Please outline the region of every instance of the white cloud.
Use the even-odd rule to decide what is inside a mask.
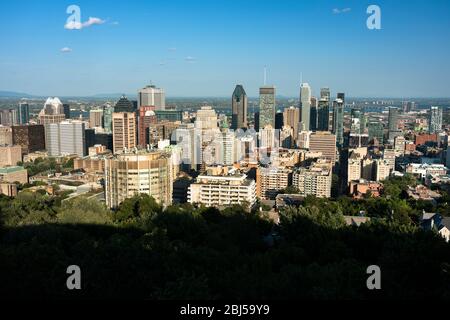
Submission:
[[[64,28],[70,30],[79,30],[83,28],[89,27],[93,25],[100,25],[106,22],[106,21],[96,17],[88,17],[90,18],[86,21],[82,23],[81,22],[77,22],[73,20],[65,24]]]
[[[119,22],[117,21],[115,21],[111,23],[111,25],[115,25],[115,26],[119,25]]]
[[[88,21],[87,21],[83,23],[83,27],[88,27],[94,25],[100,25],[106,22],[106,21],[96,17],[89,17]]]
[[[68,47],[64,47],[59,50],[63,53],[68,53],[72,52],[72,49]]]
[[[64,27],[65,29],[72,30],[77,30],[82,29],[83,26],[82,25],[80,22],[73,21],[69,21],[71,22],[66,23]]]
[[[333,14],[337,14],[346,13],[352,10],[350,9],[352,8],[350,8],[346,7],[348,8],[338,9],[340,8],[335,8],[332,10]]]
[[[197,59],[191,56],[187,56],[185,59],[185,61],[187,61],[189,63],[195,63]]]
[[[169,50],[167,51],[174,52],[178,49],[175,47],[171,47],[167,49]]]

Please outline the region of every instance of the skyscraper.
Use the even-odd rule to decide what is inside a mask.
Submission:
[[[332,161],[333,165],[336,161],[336,136],[328,132],[315,132],[310,135],[309,140],[309,150],[312,152],[322,152],[322,157]]]
[[[344,143],[344,121],[343,123],[344,117],[344,103],[342,99],[338,98],[333,102],[333,132],[336,136],[336,143],[338,147],[342,147]]]
[[[369,122],[368,126],[369,140],[370,141],[374,141],[376,138],[376,140],[379,144],[383,144],[384,142],[384,130],[383,123],[381,122]]]
[[[299,130],[300,116],[300,109],[292,106],[291,107],[284,109],[283,116],[283,124],[292,128],[293,130],[293,137],[296,139],[298,135]]]
[[[138,146],[144,147],[148,144],[150,144],[149,137],[149,129],[152,124],[156,124],[157,118],[154,109],[156,107],[150,106],[139,106],[138,129]]]
[[[432,106],[430,109],[429,120],[429,133],[431,134],[438,133],[442,131],[442,121],[443,113],[442,108],[436,106]]]
[[[274,86],[264,86],[259,89],[260,96],[260,100],[259,123],[259,129],[262,129],[267,126],[272,126],[270,127],[275,128],[275,106],[276,108],[275,101],[275,91],[276,91]]]
[[[27,124],[29,121],[29,104],[26,102],[20,102],[18,106],[18,120],[19,124]]]
[[[90,117],[89,123],[91,128],[102,128],[103,126],[103,117],[104,117],[103,113],[104,113],[103,109],[94,109],[89,111],[91,112],[89,113]]]
[[[81,157],[85,156],[87,154],[86,150],[85,135],[85,123],[77,120],[68,120],[58,123],[50,123],[45,126],[45,143],[49,156],[53,156],[56,157],[66,155],[76,154]]]
[[[161,88],[157,88],[153,85],[149,85],[139,90],[138,91],[138,103],[137,108],[140,108],[142,106],[154,106],[156,110],[165,110],[165,91]]]
[[[329,102],[330,101],[325,98],[321,98],[318,103],[317,116],[317,131],[328,131],[329,129]]]
[[[320,99],[324,99],[330,102],[331,98],[330,89],[327,87],[325,87],[320,89]]]
[[[136,109],[131,101],[129,101],[125,95],[122,95],[120,99],[117,102],[114,108],[114,112],[135,112],[136,110]]]
[[[303,83],[301,84],[300,93],[300,111],[301,109],[300,118],[300,131],[310,131],[310,120],[311,98],[311,89],[308,83]]]
[[[103,123],[104,129],[106,133],[112,133],[112,116],[114,112],[114,107],[108,104],[107,104],[103,106]]]
[[[116,153],[123,151],[125,149],[129,150],[136,146],[136,114],[133,112],[114,112],[112,120],[113,140],[113,152]]]
[[[388,126],[389,132],[398,130],[398,108],[393,107],[389,107],[388,124]]]
[[[248,105],[247,96],[245,91],[242,85],[236,85],[235,89],[232,96],[232,124],[231,128],[235,130],[242,128],[247,128],[247,115]]]
[[[317,131],[318,123],[318,109],[317,104],[311,105],[310,114],[310,131]]]
[[[45,149],[45,131],[43,125],[22,125],[18,126],[12,126],[12,143],[22,146],[22,153],[26,154]]]
[[[53,123],[58,123],[66,119],[64,112],[64,108],[63,105],[60,100],[56,97],[53,98],[49,97],[46,101],[42,110],[40,111],[38,119],[39,124],[44,124],[42,125]]]
[[[65,119],[69,119],[71,118],[71,114],[70,105],[68,104],[63,104],[63,112],[65,116]]]

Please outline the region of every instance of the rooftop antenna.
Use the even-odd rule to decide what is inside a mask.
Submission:
[[[301,71],[300,77],[300,81],[301,79],[300,83],[303,84],[303,73]]]
[[[264,86],[266,86],[267,78],[267,69],[265,65],[264,67]]]

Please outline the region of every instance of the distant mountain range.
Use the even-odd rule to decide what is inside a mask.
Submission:
[[[38,97],[29,94],[17,92],[9,91],[0,91],[0,98],[29,98]]]
[[[0,90],[0,98],[14,98],[12,99],[27,98],[31,99],[34,98],[47,98],[48,96],[33,95],[25,93],[20,92],[8,91],[4,91]],[[108,94],[97,94],[89,96],[60,96],[60,98],[95,98],[93,99],[100,98],[107,98],[118,99],[124,94],[122,93],[112,93]],[[128,98],[132,99],[136,99],[137,98],[136,94],[125,94]]]

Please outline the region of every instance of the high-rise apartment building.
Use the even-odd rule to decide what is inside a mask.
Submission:
[[[138,103],[137,107],[139,108],[143,106],[151,106],[155,107],[155,110],[165,110],[165,94],[164,90],[153,85],[149,85],[139,90],[138,91]]]
[[[336,162],[336,137],[335,135],[325,131],[320,131],[322,132],[317,132],[310,134],[309,139],[309,150],[312,152],[321,152],[323,158],[327,159],[334,163]]]
[[[173,181],[171,172],[172,168],[170,155],[162,151],[149,151],[140,150],[135,152],[130,152],[118,154],[111,158],[105,160],[105,195],[107,207],[116,208],[126,199],[138,194],[146,194],[154,198],[160,205],[170,205],[172,202],[172,187]]]
[[[85,135],[85,122],[77,120],[66,120],[59,123],[50,123],[45,126],[45,143],[49,156],[55,157],[75,154],[81,157],[85,156],[87,153]]]
[[[293,186],[299,190],[299,194],[305,197],[311,195],[318,197],[324,197],[328,198],[331,197],[332,173],[332,163],[329,161],[324,159],[320,159],[307,168],[303,167],[298,169],[293,175]]]
[[[259,105],[260,108],[259,113],[259,129],[262,129],[267,126],[272,126],[270,127],[275,128],[275,114],[276,102],[275,98],[276,90],[274,86],[262,86],[259,91],[260,96]]]
[[[235,130],[242,128],[247,128],[247,120],[248,102],[247,95],[242,85],[236,85],[235,89],[232,96],[232,123],[231,128]]]
[[[377,159],[376,161],[375,159],[375,181],[381,181],[385,180],[389,177],[391,170],[391,166],[389,162],[385,160],[381,159]]]
[[[287,168],[277,167],[269,167],[267,168],[261,167],[257,169],[256,179],[257,187],[257,196],[261,199],[275,199],[275,198],[279,192],[291,185],[292,175],[292,170]]]
[[[436,106],[432,106],[430,109],[429,113],[429,133],[431,134],[438,133],[442,131],[442,121],[443,113],[442,108]]]
[[[311,89],[308,83],[302,83],[300,89],[300,111],[301,109],[300,116],[300,131],[310,131],[310,123],[311,101]]]
[[[113,140],[113,153],[117,153],[125,150],[130,150],[136,146],[136,114],[133,112],[114,112],[112,120]]]

